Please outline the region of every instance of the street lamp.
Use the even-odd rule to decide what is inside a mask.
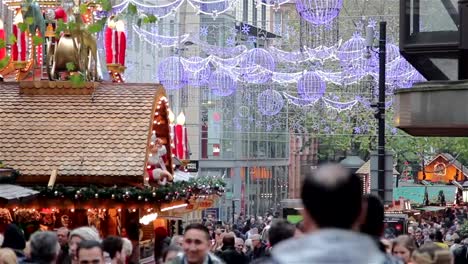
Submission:
[[[379,44],[379,48],[377,52],[379,56],[379,85],[378,89],[379,93],[378,100],[377,104],[371,104],[372,107],[376,108],[375,117],[378,121],[378,146],[377,150],[378,158],[378,192],[383,201],[385,201],[385,88],[385,84],[386,76],[385,78],[386,68],[386,21],[379,22],[380,29]],[[366,30],[366,43],[369,50],[373,51],[374,31],[372,26],[368,26]]]

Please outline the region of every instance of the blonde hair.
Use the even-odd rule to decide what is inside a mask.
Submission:
[[[90,240],[94,241],[101,242],[101,240],[99,234],[99,233],[96,228],[92,227],[88,227],[84,226],[85,227],[80,227],[73,230],[71,232],[69,237],[71,238],[75,236],[77,236],[81,238],[82,240],[86,240],[86,241]]]
[[[130,256],[132,254],[133,248],[132,242],[127,238],[122,238],[123,242],[123,250],[125,251],[126,255],[126,256]]]
[[[8,248],[3,248],[1,249],[0,250],[0,264],[15,264],[17,263],[17,259],[16,255],[14,251]]]
[[[415,250],[412,256],[412,260],[417,264],[451,264],[453,259],[451,252],[447,249],[442,248],[432,243],[430,244],[425,244],[421,247],[419,249]]]
[[[400,235],[393,241],[392,249],[392,253],[396,245],[398,245],[404,247],[410,251],[411,254],[416,248],[417,250],[417,246],[414,239],[407,235]]]

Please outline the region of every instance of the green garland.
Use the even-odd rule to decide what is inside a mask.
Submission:
[[[186,200],[195,195],[222,195],[224,192],[225,182],[222,178],[208,177],[202,177],[195,179],[191,179],[188,181],[175,182],[164,186],[160,186],[156,188],[148,187],[139,188],[137,187],[108,187],[96,186],[80,187],[57,185],[53,188],[43,187],[36,187],[35,190],[39,191],[39,196],[47,198],[54,198],[67,199],[81,201],[86,201],[94,199],[107,199],[114,200],[118,202],[128,202],[133,201],[137,202],[158,203],[165,203],[180,200]]]

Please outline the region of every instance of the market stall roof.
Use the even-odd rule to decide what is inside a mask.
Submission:
[[[370,174],[370,160],[366,162],[356,171],[356,174]],[[394,167],[393,170],[393,175],[398,175],[400,174]]]
[[[435,206],[426,206],[424,207],[418,208],[418,210],[426,211],[431,212],[440,211],[445,209],[445,207]]]
[[[134,182],[141,182],[145,167],[146,148],[149,141],[152,112],[156,105],[156,95],[165,92],[161,85],[147,84],[121,84],[103,83],[98,85],[91,94],[81,94],[59,90],[66,88],[56,87],[57,93],[39,91],[35,94],[23,93],[17,83],[1,83],[0,88],[0,147],[0,158],[7,166],[17,169],[21,174],[17,182],[32,184],[47,181],[55,168],[58,174],[57,183],[76,183],[76,177],[61,177],[65,176],[80,176],[79,183],[114,184]],[[115,176],[112,181],[104,180],[102,176]]]
[[[463,173],[464,176],[468,178],[468,168],[463,165],[463,164],[450,154],[448,153],[441,153],[437,155],[429,162],[426,164],[429,164],[436,160],[439,157],[441,157],[451,164],[456,168]]]
[[[33,196],[39,193],[39,192],[33,190],[28,188],[22,187],[17,185],[7,184],[0,184],[0,199],[3,199],[8,201],[15,200],[23,198],[25,198]]]

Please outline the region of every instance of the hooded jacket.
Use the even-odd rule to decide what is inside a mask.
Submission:
[[[298,239],[288,240],[275,246],[272,251],[272,256],[275,263],[282,264],[384,264],[386,259],[385,255],[381,252],[372,238],[363,234],[351,231],[339,229],[322,229]]]
[[[20,261],[24,259],[24,255],[23,251],[26,246],[26,242],[22,231],[19,227],[14,224],[9,224],[6,228],[6,229],[4,233],[4,239],[3,243],[1,247],[4,248],[9,248],[13,250]]]

